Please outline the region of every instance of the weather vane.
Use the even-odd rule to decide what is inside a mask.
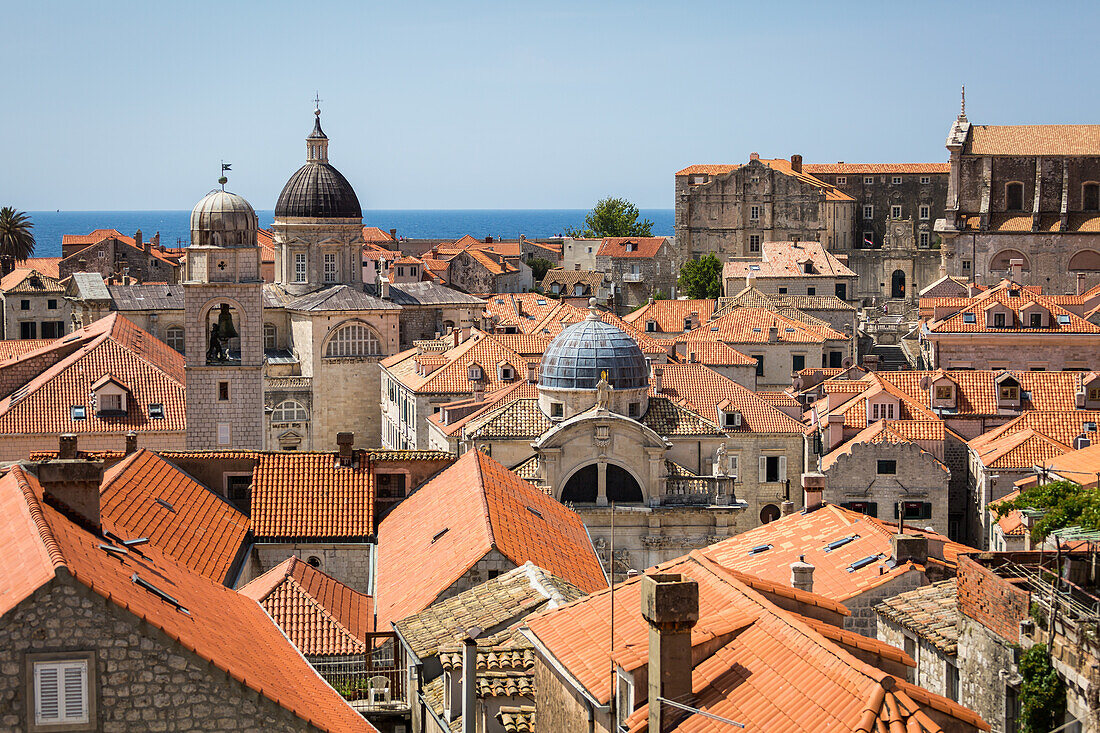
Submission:
[[[225,177],[225,172],[231,170],[231,164],[225,163],[223,159],[221,162],[221,175],[218,180],[218,182],[221,186],[224,192],[224,187],[228,180],[226,176]]]

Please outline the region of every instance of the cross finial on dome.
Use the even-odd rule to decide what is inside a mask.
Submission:
[[[319,93],[315,92],[314,104],[315,108],[314,112],[315,116],[320,117],[320,104],[322,100],[319,97]]]
[[[314,102],[315,106],[314,112],[315,118],[315,122],[313,130],[307,138],[307,162],[327,163],[327,153],[328,139],[321,127],[320,122],[320,100],[319,95],[315,94]]]
[[[589,299],[589,313],[585,320],[595,321],[599,321],[601,320],[597,306],[597,300],[594,296]]]

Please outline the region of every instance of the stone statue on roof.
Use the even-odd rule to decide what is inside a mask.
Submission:
[[[603,410],[608,409],[610,397],[611,386],[607,380],[608,373],[605,369],[601,373],[600,379],[596,386],[597,395],[596,398],[596,408]]]

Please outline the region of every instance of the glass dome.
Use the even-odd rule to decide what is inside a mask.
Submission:
[[[616,390],[648,387],[648,365],[643,353],[633,338],[615,326],[605,323],[594,312],[585,320],[567,327],[548,345],[541,361],[538,385],[549,388],[572,389],[595,389],[602,371],[607,371],[609,384]]]

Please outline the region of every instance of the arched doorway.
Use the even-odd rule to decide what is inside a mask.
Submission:
[[[598,496],[599,466],[594,463],[577,470],[566,483],[561,495],[561,501],[577,504],[595,504]],[[641,487],[630,472],[614,464],[606,464],[606,494],[608,502],[613,502],[619,504],[644,502],[644,496]]]
[[[891,278],[891,298],[896,299],[900,299],[905,297],[905,272],[899,269],[894,271]]]
[[[781,513],[779,508],[773,504],[767,504],[760,510],[760,520],[763,525],[779,519]]]

